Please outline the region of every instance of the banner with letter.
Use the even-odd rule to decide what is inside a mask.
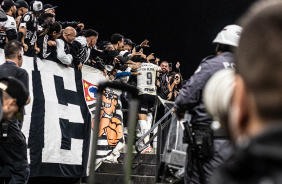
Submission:
[[[22,67],[29,73],[29,90],[31,98],[31,102],[25,107],[25,115],[22,130],[26,137],[28,148],[28,158],[30,165],[31,173],[31,177],[37,176],[66,177],[79,178],[85,176],[88,157],[91,126],[91,116],[84,98],[84,94],[81,71],[47,60],[42,60],[24,56]],[[4,63],[4,52],[0,49],[0,62]]]
[[[81,71],[75,69],[49,60],[24,56],[22,67],[29,73],[29,89],[31,100],[29,104],[25,107],[25,115],[22,130],[26,137],[28,148],[28,158],[30,165],[30,177],[42,176],[79,178],[88,175],[89,145],[92,134],[91,127],[91,121],[94,116],[96,108],[96,93],[99,83],[107,80],[100,70],[84,65]],[[119,152],[124,146],[123,129],[123,117],[121,109],[120,92],[116,90],[108,89],[104,93],[102,105],[96,165],[98,167],[105,160],[112,162],[116,162],[120,154]],[[0,64],[5,63],[4,51],[0,48]]]

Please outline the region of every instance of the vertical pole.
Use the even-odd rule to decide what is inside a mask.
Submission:
[[[136,121],[138,104],[139,101],[136,99],[132,99],[130,105],[130,109],[128,121],[129,131],[128,144],[127,153],[125,158],[124,171],[125,174],[124,179],[124,184],[128,184],[131,183],[132,164],[132,156],[134,141],[135,137]]]
[[[90,159],[90,171],[89,176],[87,182],[87,184],[95,184],[95,175],[96,155],[97,149],[98,137],[99,129],[100,115],[102,100],[102,93],[98,91],[97,94],[96,109],[94,125],[93,135],[92,137],[92,141],[90,141],[92,144],[92,148],[90,154],[91,158]]]

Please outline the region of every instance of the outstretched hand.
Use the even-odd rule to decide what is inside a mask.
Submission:
[[[180,63],[178,61],[176,64],[176,68],[179,69],[180,67]]]
[[[149,47],[148,42],[149,42],[146,38],[140,45],[140,47]]]

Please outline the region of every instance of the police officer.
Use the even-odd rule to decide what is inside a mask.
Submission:
[[[5,158],[2,161],[1,166],[7,165],[10,170],[12,176],[11,183],[27,183],[29,175],[29,166],[27,160],[27,149],[26,140],[24,135],[21,131],[22,124],[23,118],[23,105],[18,104],[20,109],[18,110],[22,113],[15,118],[10,119],[6,121],[0,123],[3,125],[4,122],[8,128],[8,132],[7,137],[0,138],[1,146],[1,158]],[[28,74],[25,70],[21,68],[23,60],[23,47],[21,43],[17,41],[13,40],[5,44],[4,50],[6,61],[4,64],[0,65],[0,78],[6,78],[10,76],[14,77],[23,83],[27,90],[29,85],[28,80],[29,82]],[[25,105],[30,102],[30,97],[28,94],[27,97],[23,104]]]
[[[281,155],[282,145],[282,115],[281,111],[282,107],[282,93],[281,82],[282,58],[281,54],[282,44],[281,26],[282,14],[282,1],[263,0],[255,4],[241,20],[240,23],[244,29],[241,36],[238,48],[235,53],[236,61],[236,66],[235,85],[231,103],[229,106],[229,120],[227,125],[231,137],[237,148],[234,158],[220,168],[215,174],[211,183],[216,184],[221,184],[230,183],[234,184],[261,183],[275,184],[282,183],[282,164],[281,166],[282,159]]]
[[[231,25],[224,27],[214,40],[213,43],[216,43],[216,56],[211,56],[204,59],[200,64],[198,68],[188,83],[184,85],[174,104],[175,112],[179,118],[183,118],[183,113],[188,110],[192,116],[191,123],[193,127],[193,131],[197,134],[201,134],[206,140],[207,145],[203,146],[208,150],[202,150],[205,154],[201,160],[196,160],[193,158],[197,155],[187,154],[186,165],[186,170],[184,178],[185,183],[205,183],[212,174],[215,168],[222,164],[225,160],[229,158],[232,152],[231,146],[227,140],[217,139],[210,128],[212,121],[211,117],[206,113],[204,105],[202,101],[202,92],[208,79],[216,72],[225,68],[233,68],[234,64],[233,61],[234,57],[231,51],[232,47],[237,47],[242,28],[236,25]],[[194,164],[199,161],[203,164]]]

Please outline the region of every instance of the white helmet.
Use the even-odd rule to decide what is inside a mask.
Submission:
[[[225,27],[224,27],[222,31],[218,33],[216,37],[213,41],[213,43],[218,43],[227,45],[236,46],[237,48],[239,40],[239,39],[241,35],[242,31],[242,27],[241,27],[237,25],[229,25]]]

